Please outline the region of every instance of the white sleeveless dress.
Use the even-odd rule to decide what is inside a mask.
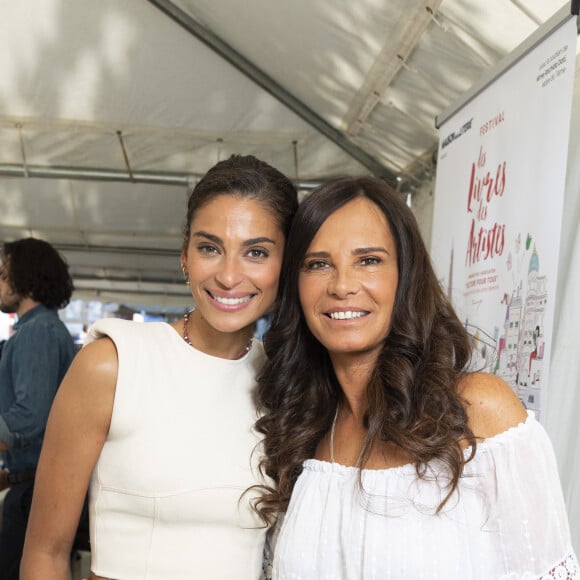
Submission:
[[[253,398],[256,377],[265,359],[262,344],[256,341],[249,353],[239,360],[227,360],[207,355],[187,345],[172,327],[164,323],[139,323],[107,318],[96,323],[90,331],[89,341],[109,335],[118,350],[119,368],[110,432],[92,476],[90,493],[91,570],[97,575],[118,580],[256,580],[260,576],[265,529],[248,504],[252,494],[241,496],[245,489],[260,481],[256,468],[258,457],[254,451],[259,439],[252,426],[257,418]]]

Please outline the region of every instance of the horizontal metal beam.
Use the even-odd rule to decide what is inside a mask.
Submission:
[[[369,170],[376,176],[384,179],[392,185],[396,184],[396,175],[382,163],[355,144],[339,131],[254,64],[243,56],[218,36],[203,26],[169,0],[147,0],[172,19],[178,24],[218,54],[245,75],[287,107]]]
[[[83,289],[87,290],[119,292],[123,291],[138,294],[161,294],[182,297],[191,297],[191,293],[184,283],[178,283],[174,280],[161,281],[143,280],[132,278],[120,279],[116,278],[88,277],[75,276],[74,281],[75,289],[79,290]]]
[[[138,292],[126,289],[104,289],[76,288],[73,292],[73,300],[80,299],[87,301],[96,300],[102,302],[121,304],[126,307],[133,310],[145,310],[150,314],[159,313],[172,314],[174,318],[182,316],[185,312],[190,310],[193,304],[193,300],[191,294],[183,296],[154,291]]]
[[[179,291],[178,293],[186,295],[190,293],[184,282],[180,271],[179,277],[175,276],[162,277],[156,276],[153,277],[132,275],[122,276],[115,274],[109,275],[105,275],[98,273],[89,273],[85,274],[75,274],[75,283],[80,282],[83,286],[87,286],[87,284],[100,285],[104,283],[135,284],[147,284],[159,286],[159,285],[168,286]]]
[[[176,172],[148,171],[133,171],[131,175],[125,170],[83,167],[26,165],[26,168],[17,164],[0,164],[0,176],[13,177],[84,180],[91,181],[120,182],[159,184],[179,186],[190,186],[203,177],[203,174]],[[304,180],[292,180],[296,187],[301,190],[311,190],[321,185],[324,181]]]
[[[172,257],[179,258],[181,252],[181,248],[173,250],[169,249],[145,247],[117,246],[70,244],[55,242],[51,244],[58,250],[64,252],[98,253],[101,254],[105,253],[114,254],[141,255],[153,256]]]
[[[23,165],[13,164],[0,164],[0,176],[38,178],[87,180],[94,181],[129,182],[134,182],[156,184],[164,184],[180,186],[186,186],[200,176],[182,173],[170,172],[155,172],[141,171],[133,172],[132,177],[124,170],[81,167],[26,165],[26,174]]]
[[[38,222],[22,223],[3,223],[0,215],[0,236],[18,236],[23,231],[29,232],[33,236],[37,235],[40,237],[49,236],[51,240],[60,239],[82,239],[82,242],[76,242],[79,247],[86,247],[91,244],[87,240],[87,236],[125,238],[134,243],[137,235],[140,241],[153,239],[157,240],[163,239],[165,243],[173,243],[176,248],[181,246],[181,242],[183,238],[183,231],[179,229],[162,229],[158,230],[150,228],[146,229],[137,228],[127,229],[106,229],[102,223],[100,228],[91,226],[81,228],[78,224],[54,225],[47,226]],[[130,245],[126,247],[134,247]]]

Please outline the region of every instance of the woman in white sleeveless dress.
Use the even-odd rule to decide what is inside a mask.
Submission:
[[[252,494],[243,491],[261,481],[257,469],[254,396],[256,376],[264,362],[263,346],[252,338],[255,321],[267,313],[275,299],[286,234],[297,205],[296,189],[279,171],[251,156],[235,156],[214,166],[194,188],[189,200],[181,261],[185,281],[190,287],[196,308],[176,323],[141,323],[110,319],[97,322],[89,333],[88,343],[77,356],[58,393],[50,417],[38,472],[21,573],[22,580],[68,580],[68,557],[83,501],[90,485],[91,578],[123,580],[257,579],[260,575],[265,528],[251,507]]]
[[[507,384],[493,375],[467,372],[472,343],[438,283],[412,213],[396,193],[380,180],[346,178],[323,185],[301,204],[290,231],[283,269],[286,280],[266,345],[269,359],[260,382],[260,398],[265,413],[256,425],[265,436],[265,470],[277,485],[261,498],[260,513],[273,519],[280,513],[273,544],[272,576],[276,580],[411,580],[426,579],[463,580],[572,579],[580,575],[572,545],[552,447],[541,425],[527,412]]]

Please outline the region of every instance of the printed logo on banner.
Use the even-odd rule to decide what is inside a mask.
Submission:
[[[441,143],[441,148],[443,149],[445,148],[454,141],[458,139],[471,130],[472,126],[473,118],[468,121],[462,125],[460,129],[449,134],[447,136]]]

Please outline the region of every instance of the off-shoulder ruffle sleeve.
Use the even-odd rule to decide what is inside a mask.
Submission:
[[[470,478],[480,486],[489,505],[489,520],[484,523],[484,531],[496,534],[507,579],[512,578],[580,578],[580,573],[577,561],[571,545],[569,527],[556,461],[551,443],[543,427],[530,412],[526,422],[479,444],[475,461],[468,463],[463,478],[467,485]]]
[[[436,462],[429,464],[423,479],[418,479],[412,465],[380,470],[362,470],[315,460],[307,460],[296,485],[276,543],[273,567],[273,580],[328,578],[340,580],[419,578],[436,578],[448,580],[563,580],[580,578],[579,566],[571,544],[566,512],[552,445],[542,426],[530,415],[525,422],[478,445],[475,458],[466,465],[458,490],[439,513],[434,513],[445,494],[446,474]]]

